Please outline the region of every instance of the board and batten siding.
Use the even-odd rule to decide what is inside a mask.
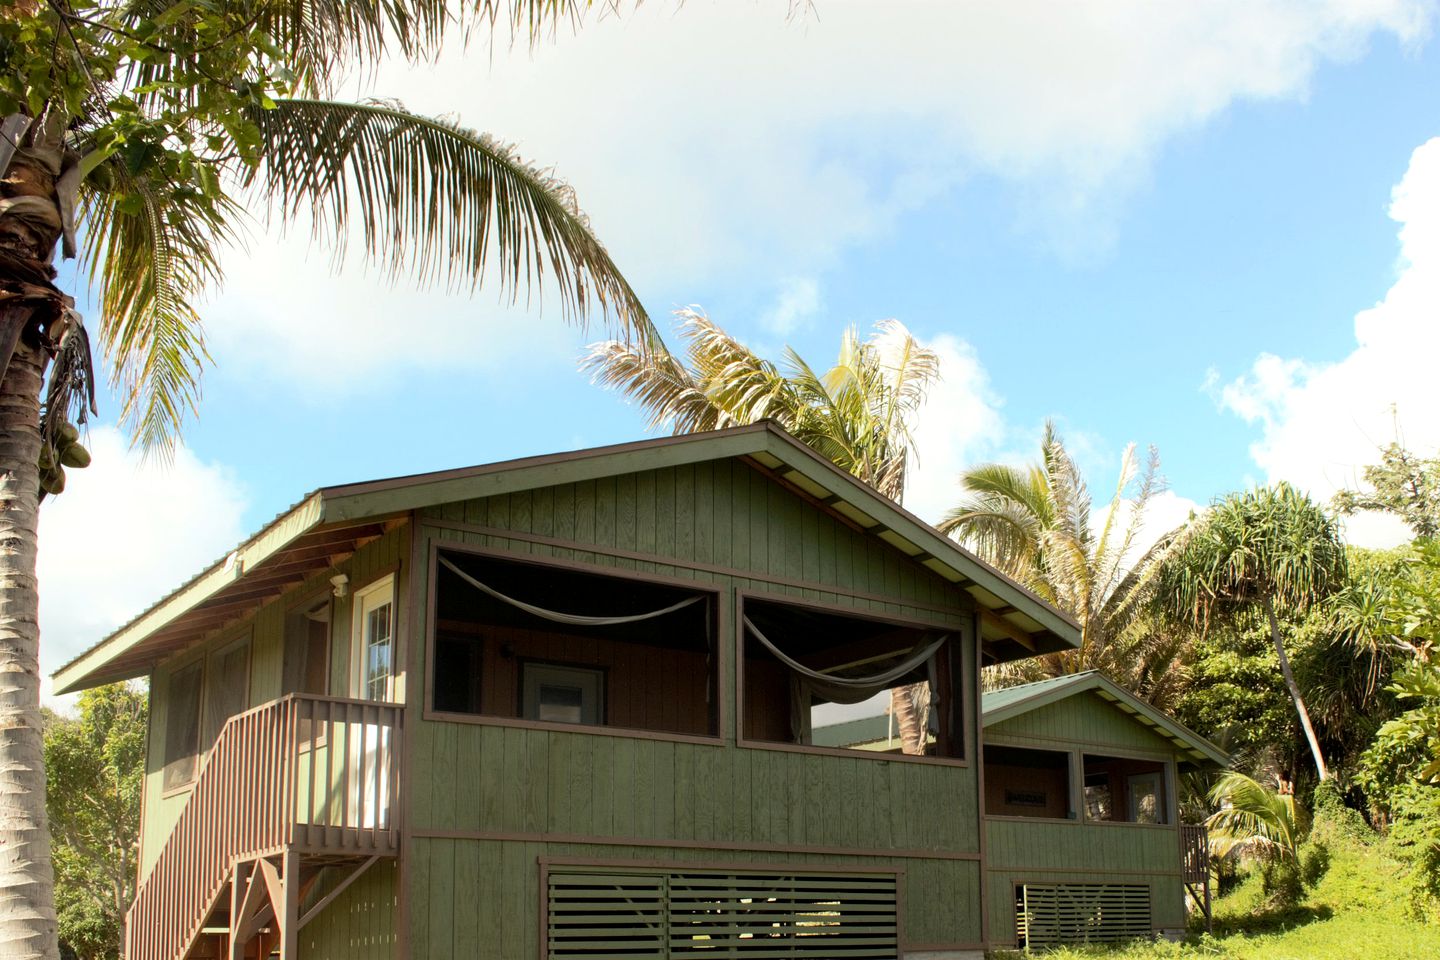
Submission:
[[[986,817],[989,929],[994,944],[1011,944],[1016,940],[1014,890],[1017,883],[1142,884],[1150,888],[1152,926],[1157,930],[1183,930],[1186,920],[1181,873],[1180,831],[1175,823],[1160,825]],[[1072,696],[986,727],[985,743],[1090,754],[1132,756],[1169,761],[1172,772],[1179,758],[1174,745],[1093,692]],[[1166,801],[1173,820],[1175,805],[1172,797]],[[1173,773],[1165,789],[1174,790]]]
[[[163,768],[167,724],[169,679],[172,673],[215,651],[226,648],[237,639],[249,637],[250,652],[247,676],[227,678],[225,682],[247,684],[246,707],[254,707],[280,697],[283,679],[285,617],[297,604],[329,595],[332,588],[328,578],[344,572],[354,584],[362,584],[380,572],[392,569],[408,554],[409,526],[402,527],[359,549],[352,556],[257,610],[252,617],[223,629],[160,664],[150,677],[150,711],[138,876],[143,883],[189,798],[189,787],[166,793],[163,788]],[[331,621],[330,664],[330,689],[336,696],[346,693],[349,665],[350,597],[335,600]],[[403,598],[403,566],[397,580],[397,597]]]
[[[973,608],[965,593],[881,542],[842,523],[740,461],[720,460],[440,505],[417,515],[419,597],[425,597],[431,548],[471,549],[687,581],[718,593],[722,728],[714,743],[565,731],[423,717],[426,644],[410,648],[413,696],[407,706],[408,819],[404,854],[410,954],[415,957],[515,958],[539,956],[540,861],[547,858],[769,866],[853,865],[856,870],[903,870],[901,934],[907,944],[976,945],[982,940],[976,767],[791,752],[737,744],[735,671],[736,605],[740,595],[757,593],[952,627],[963,639],[962,662],[974,663]],[[975,757],[976,678],[966,671],[967,757]]]

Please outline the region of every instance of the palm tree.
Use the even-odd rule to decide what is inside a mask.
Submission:
[[[592,344],[582,365],[598,383],[626,394],[647,410],[650,429],[667,428],[678,435],[774,419],[811,448],[894,500],[902,499],[907,469],[915,454],[911,423],[938,371],[938,354],[921,346],[898,320],[883,321],[871,338],[862,341],[854,327],[844,331],[836,364],[821,376],[793,349],[786,347],[783,367],[761,358],[696,309],[682,309],[675,314],[688,365],[667,352],[613,340]],[[892,689],[891,708],[897,721],[904,753],[919,754],[925,751],[929,689],[925,683]]]
[[[967,497],[941,520],[940,529],[963,542],[989,562],[1075,617],[1081,627],[1080,649],[1023,661],[999,678],[1001,683],[1099,669],[1151,701],[1165,703],[1177,690],[1171,667],[1187,637],[1158,623],[1141,623],[1159,549],[1157,545],[1136,556],[1147,508],[1163,487],[1158,472],[1158,457],[1153,447],[1142,467],[1132,444],[1123,454],[1118,482],[1097,528],[1091,495],[1078,466],[1051,422],[1046,422],[1039,461],[1024,468],[994,462],[967,469],[960,478]]]
[[[592,344],[581,366],[600,384],[628,395],[649,412],[649,429],[668,429],[678,435],[773,419],[823,456],[894,500],[902,499],[907,469],[915,454],[911,424],[930,384],[938,377],[938,355],[920,345],[898,320],[878,323],[875,334],[863,342],[854,328],[844,331],[836,363],[821,376],[795,351],[787,346],[782,366],[761,358],[696,309],[682,309],[675,316],[689,366],[667,352],[647,349],[646,345],[614,340]]]
[[[1299,879],[1299,845],[1309,826],[1308,813],[1291,792],[1270,788],[1241,772],[1230,770],[1222,773],[1209,794],[1210,804],[1217,809],[1206,820],[1211,854],[1216,857],[1247,856],[1262,863],[1267,892],[1276,884],[1278,872],[1282,882],[1287,878]]]
[[[484,278],[510,299],[543,286],[553,289],[567,318],[603,311],[627,334],[653,335],[642,305],[591,230],[568,187],[496,140],[449,121],[419,117],[390,102],[342,103],[328,99],[334,84],[390,53],[417,60],[435,54],[444,36],[509,15],[516,31],[532,38],[584,12],[588,0],[399,0],[379,4],[319,3],[175,4],[162,0],[8,0],[0,26],[0,541],[0,669],[6,678],[0,704],[0,767],[6,771],[0,797],[0,945],[4,957],[57,956],[41,746],[35,565],[39,488],[59,493],[74,419],[95,412],[89,334],[51,266],[58,241],[66,259],[80,255],[98,289],[98,336],[124,404],[122,419],[145,450],[166,451],[199,401],[199,377],[207,357],[198,300],[222,281],[221,255],[243,225],[248,203],[282,221],[308,214],[318,237],[338,250],[355,233],[369,258],[399,276],[474,289]],[[424,335],[417,323],[395,335]]]
[[[1328,770],[1281,635],[1276,608],[1300,616],[1344,587],[1347,581],[1347,556],[1335,523],[1323,510],[1286,482],[1269,487],[1230,495],[1213,505],[1178,534],[1160,566],[1157,600],[1171,615],[1204,629],[1213,618],[1243,616],[1257,608],[1264,613],[1281,670],[1322,781],[1328,778]]]

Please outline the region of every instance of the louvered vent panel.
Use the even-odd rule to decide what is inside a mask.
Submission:
[[[786,874],[688,872],[641,878],[619,875],[552,874],[550,884],[550,957],[554,960],[575,957],[655,957],[715,960],[766,960],[770,958],[854,958],[858,960],[894,960],[897,954],[896,889],[894,876],[805,876]],[[625,928],[626,916],[619,908],[605,913],[612,921],[597,927],[591,920],[596,914],[583,909],[600,890],[620,888],[635,894],[634,880],[660,884],[642,888],[659,896],[627,919],[642,929]],[[651,939],[651,919],[664,916],[664,936],[658,944]]]
[[[665,902],[666,880],[665,876],[614,874],[552,874],[549,879],[548,937],[550,958],[585,958],[589,960],[627,960],[631,958],[666,958],[667,923]]]
[[[1148,885],[1120,884],[1070,884],[1036,885],[1022,885],[1017,906],[1017,931],[1023,943],[1030,948],[1064,944],[1123,941],[1152,935],[1150,892]]]

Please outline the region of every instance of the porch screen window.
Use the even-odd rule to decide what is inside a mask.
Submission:
[[[717,735],[717,661],[713,624],[714,595],[685,586],[458,551],[442,551],[436,557],[434,651],[430,689],[434,711],[534,723],[613,727],[700,736]]]
[[[290,614],[286,619],[282,673],[282,692],[308,694],[322,696],[329,692],[329,643],[331,608],[329,600],[317,600]]]
[[[1093,821],[1156,824],[1169,824],[1167,785],[1167,765],[1165,761],[1086,754],[1084,760],[1086,818]]]
[[[746,599],[741,618],[744,634],[744,727],[747,739],[883,753],[960,758],[964,756],[963,669],[956,635],[944,630],[926,629],[843,612],[769,600]]]
[[[249,689],[249,663],[250,641],[248,637],[214,653],[209,656],[204,685],[204,720],[201,745],[204,751],[208,751],[229,718],[246,710]]]
[[[983,751],[985,793],[984,812],[987,816],[1021,817],[1051,819],[1074,819],[1078,817],[1071,798],[1071,753],[986,744]]]
[[[165,760],[163,788],[167,790],[182,786],[190,781],[195,773],[200,734],[201,685],[203,662],[198,660],[172,673],[167,686],[166,707]]]

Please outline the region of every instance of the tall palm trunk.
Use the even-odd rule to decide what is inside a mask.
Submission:
[[[1293,701],[1314,758],[1319,777],[1323,781],[1328,779],[1328,772],[1317,737],[1290,664],[1289,659],[1283,644],[1271,597],[1267,594],[1264,600],[1264,606],[1270,629],[1273,643],[1285,682]]]
[[[36,569],[38,504],[39,412],[44,360],[41,350],[21,337],[0,384],[0,958],[58,958],[49,831],[46,811],[39,689],[39,635]],[[13,306],[0,310],[0,330],[9,322],[29,321],[29,307]]]
[[[901,753],[908,755],[923,755],[926,751],[926,733],[916,701],[916,689],[924,684],[915,684],[896,687],[891,690],[891,710],[897,724],[901,742]]]

